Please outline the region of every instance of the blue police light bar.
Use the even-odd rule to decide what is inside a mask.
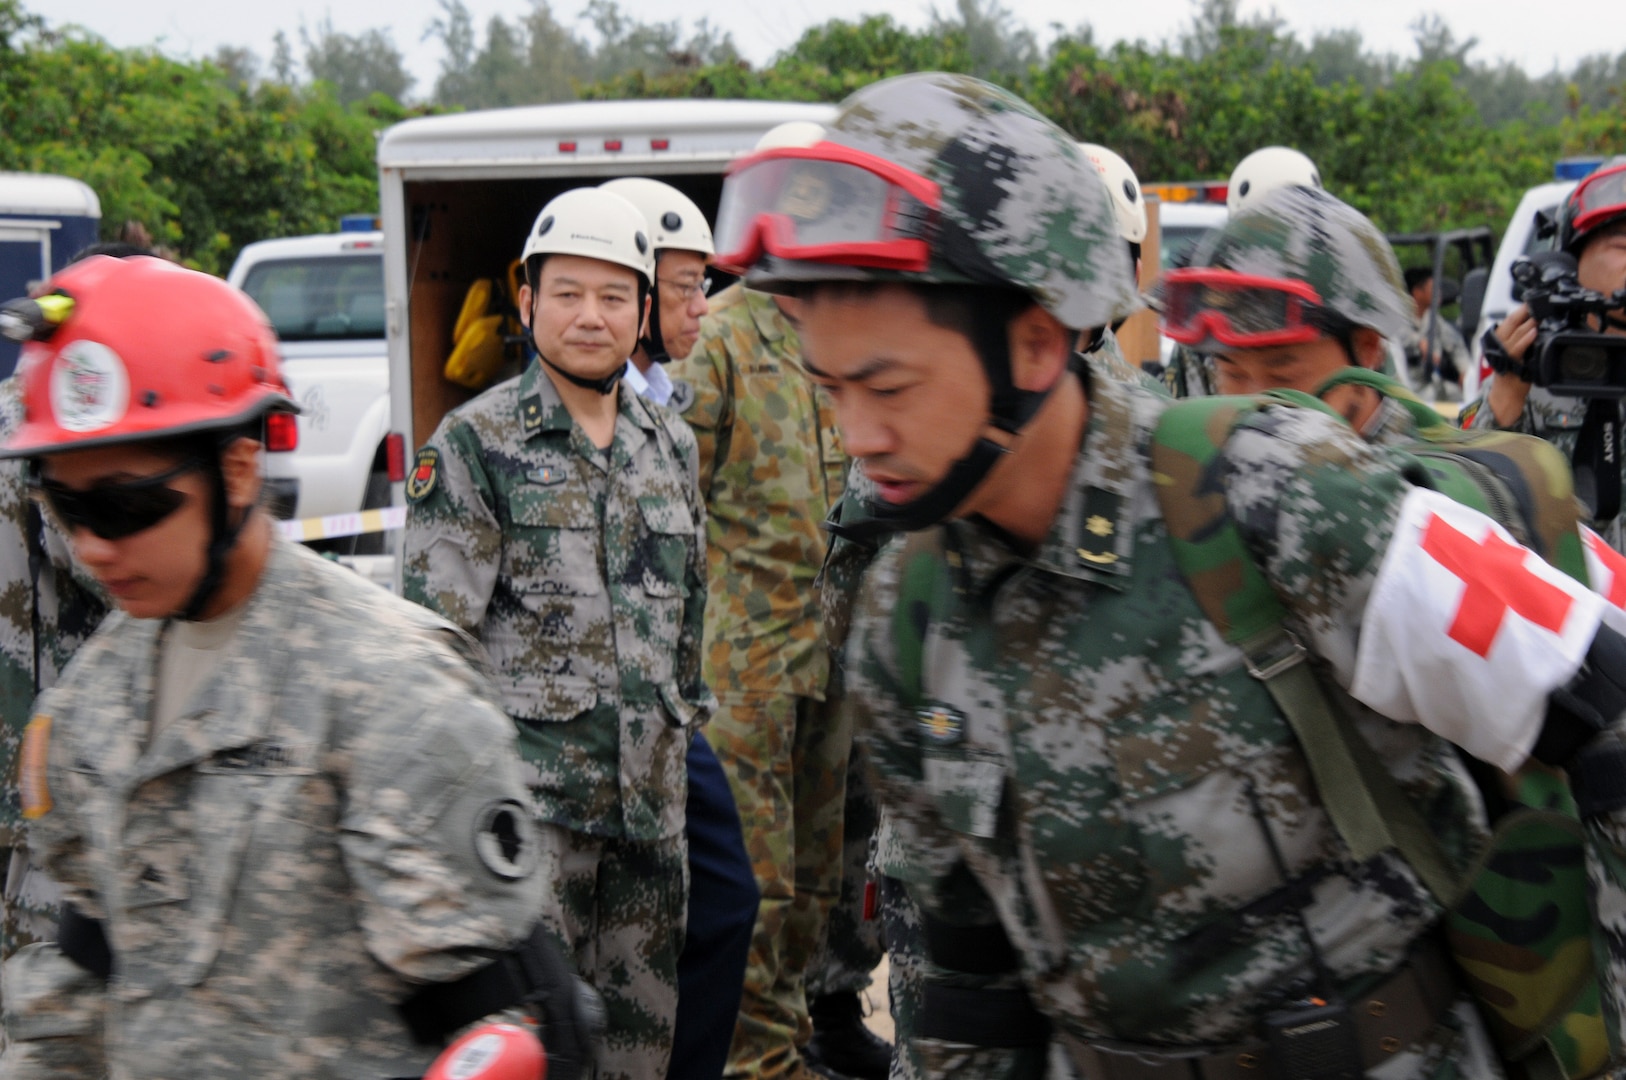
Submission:
[[[379,231],[381,227],[381,219],[379,215],[369,214],[348,214],[341,217],[340,224],[340,232],[362,232]]]
[[[1563,158],[1555,163],[1554,172],[1557,181],[1580,181],[1600,167],[1604,160],[1600,155]]]

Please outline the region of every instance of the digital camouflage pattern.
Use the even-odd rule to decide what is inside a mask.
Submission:
[[[736,285],[714,299],[693,352],[670,365],[673,378],[689,388],[681,414],[696,433],[699,487],[706,506],[710,596],[705,628],[705,675],[721,700],[706,733],[731,785],[761,897],[749,954],[740,1011],[726,1075],[770,1078],[788,1074],[798,1066],[797,1046],[810,1032],[804,980],[841,887],[842,814],[852,729],[824,705],[829,663],[814,580],[826,547],[820,524],[840,494],[845,463],[829,402],[800,369],[800,340],[771,297]]]
[[[911,536],[875,564],[854,632],[851,697],[869,737],[894,842],[882,870],[905,881],[922,905],[959,923],[979,908],[996,914],[1019,952],[1026,989],[1066,1036],[1170,1045],[1243,1040],[1264,1011],[1309,989],[1306,945],[1244,789],[1257,789],[1291,875],[1316,883],[1306,911],[1327,961],[1341,980],[1359,985],[1396,969],[1439,918],[1439,908],[1408,868],[1389,852],[1356,864],[1331,827],[1285,719],[1203,614],[1175,568],[1143,447],[1166,401],[1107,379],[1092,379],[1089,431],[1052,534],[1030,558],[1018,557],[991,531],[967,521]],[[1340,682],[1349,680],[1361,608],[1406,487],[1386,455],[1361,443],[1340,423],[1307,408],[1257,413],[1229,442],[1215,497],[1223,499],[1303,640]],[[1423,806],[1445,851],[1459,858],[1486,835],[1476,793],[1453,749],[1420,727],[1396,725],[1365,712],[1357,725],[1401,785]],[[1445,1025],[1427,1047],[1400,1054],[1382,1070],[1385,1077],[1445,1076],[1451,1059],[1462,1065],[1470,1039]]]
[[[1244,274],[1306,282],[1314,288],[1324,305],[1354,325],[1372,328],[1390,342],[1404,342],[1413,327],[1413,306],[1397,261],[1387,239],[1364,215],[1322,190],[1302,187],[1279,187],[1231,216],[1223,226],[1209,233],[1199,243],[1188,265],[1194,268],[1220,268]]]
[[[774,292],[797,281],[856,280],[1010,285],[1030,293],[1065,326],[1076,329],[1110,325],[1140,308],[1126,244],[1119,235],[1109,193],[1074,141],[1013,94],[970,76],[923,72],[879,81],[848,96],[825,133],[828,141],[872,154],[936,182],[942,190],[941,215],[930,238],[932,258],[924,273],[871,270],[766,257],[748,273],[747,284]]]
[[[605,1016],[604,1038],[596,1056],[596,1080],[643,1080],[668,1074],[680,992],[675,973],[685,940],[690,880],[687,846],[667,839],[644,842],[592,836],[554,825],[540,826],[542,854],[539,872],[545,884],[544,917],[565,955],[574,957],[601,997]]]
[[[695,485],[695,443],[689,430],[669,413],[621,387],[614,437],[607,451],[596,448],[570,415],[538,360],[524,372],[448,414],[419,456],[411,479],[403,567],[403,592],[478,636],[492,657],[505,709],[517,725],[532,804],[561,870],[548,879],[543,918],[602,996],[618,1027],[607,1040],[601,1077],[663,1076],[669,1055],[686,900],[686,754],[691,734],[716,704],[700,676],[706,586],[702,508]],[[622,922],[622,914],[640,916],[639,926]],[[640,881],[637,876],[659,871],[659,881]]]
[[[699,491],[709,513],[706,528],[708,571],[712,600],[706,608],[704,677],[715,693],[770,692],[822,697],[830,671],[814,579],[825,555],[826,537],[819,527],[840,495],[846,463],[828,396],[807,378],[800,365],[800,342],[795,330],[769,296],[735,285],[711,299],[698,342],[687,358],[670,362],[668,374],[688,387],[680,413],[696,436]]]
[[[1115,334],[1111,327],[1103,326],[1100,330],[1100,339],[1090,348],[1084,350],[1082,354],[1094,369],[1105,376],[1125,382],[1135,383],[1160,394],[1165,394],[1169,392],[1164,383],[1127,359]]]
[[[488,677],[469,666],[477,650],[443,622],[313,555],[277,540],[239,628],[181,716],[153,737],[148,730],[162,622],[112,615],[37,708],[49,725],[47,761],[39,786],[50,808],[30,823],[37,854],[70,903],[105,924],[117,975],[108,989],[82,980],[64,988],[54,943],[27,946],[7,968],[8,992],[26,986],[57,993],[35,1002],[6,1000],[16,1039],[38,1038],[36,1065],[13,1076],[56,1076],[78,1038],[95,1034],[95,1008],[105,998],[105,1044],[113,1076],[286,1075],[345,1078],[420,1075],[435,1051],[415,1044],[393,1006],[423,983],[453,980],[481,967],[530,931],[541,910],[541,882],[512,730]]]
[[[0,873],[4,894],[4,914],[0,921],[0,960],[13,954],[20,946],[54,936],[58,910],[55,886],[30,864],[16,781],[18,751],[36,694],[54,684],[65,664],[106,614],[107,607],[93,581],[73,564],[67,540],[49,524],[28,497],[26,462],[0,462],[0,777]],[[13,376],[0,383],[0,442],[7,437],[22,417],[21,382]]]
[[[631,393],[620,394],[614,441],[601,452],[573,420],[537,360],[525,371],[448,414],[418,456],[419,494],[409,500],[403,559],[403,593],[478,637],[492,659],[505,710],[515,721],[539,820],[589,834],[649,840],[681,836],[686,788],[684,760],[690,732],[712,705],[701,677],[700,649],[706,594],[701,508],[694,487],[695,442],[686,427]]]
[[[1617,409],[1622,420],[1616,424],[1617,442],[1615,457],[1626,483],[1626,399],[1615,402],[1554,395],[1545,387],[1532,387],[1519,418],[1504,430],[1498,425],[1489,402],[1490,387],[1497,375],[1485,381],[1477,398],[1465,406],[1457,420],[1462,427],[1475,430],[1498,429],[1533,435],[1552,444],[1569,460],[1573,461],[1582,426],[1590,408]],[[1626,515],[1607,521],[1593,521],[1591,525],[1613,549],[1626,553]]]

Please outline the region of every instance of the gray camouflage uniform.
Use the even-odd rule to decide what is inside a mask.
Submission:
[[[148,738],[162,621],[113,615],[39,704],[30,736],[49,746],[39,766],[24,762],[37,854],[70,903],[105,926],[116,974],[108,985],[71,966],[52,943],[27,946],[6,966],[8,1018],[15,1040],[1,1071],[9,1078],[76,1075],[79,1050],[103,1031],[114,1077],[284,1076],[377,1078],[421,1074],[437,1049],[416,1044],[393,1007],[423,983],[453,980],[485,965],[527,933],[541,913],[541,882],[512,733],[488,678],[469,666],[478,650],[445,624],[307,552],[277,540],[240,626],[180,718]],[[514,826],[505,852],[496,822]]]
[[[542,831],[549,890],[543,919],[606,1001],[607,1029],[600,1076],[662,1077],[669,1053],[687,898],[685,755],[691,734],[715,704],[699,673],[706,584],[704,518],[695,481],[696,444],[686,424],[622,387],[612,445],[600,451],[574,421],[539,361],[448,415],[423,449],[409,483],[403,593],[478,636],[493,659],[504,709],[518,726],[527,782]]]
[[[4,913],[0,928],[0,960],[11,956],[20,946],[53,937],[58,914],[57,889],[30,861],[16,783],[18,751],[36,694],[54,684],[70,657],[97,626],[108,610],[97,586],[73,563],[67,542],[30,503],[26,481],[27,465],[21,461],[0,461],[0,775],[6,778],[0,790],[0,880],[4,887]],[[7,438],[21,418],[21,383],[15,376],[0,383],[0,442]]]

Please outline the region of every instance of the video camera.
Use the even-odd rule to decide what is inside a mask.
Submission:
[[[1490,330],[1485,337],[1486,356],[1497,370],[1503,370],[1498,358],[1521,377],[1558,395],[1588,398],[1616,399],[1626,396],[1626,336],[1598,332],[1593,325],[1625,325],[1617,316],[1626,310],[1626,287],[1609,296],[1578,285],[1576,259],[1564,252],[1547,252],[1518,258],[1510,270],[1538,326],[1538,334],[1521,366],[1509,360]]]

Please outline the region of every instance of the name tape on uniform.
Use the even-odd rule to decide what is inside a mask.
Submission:
[[[297,542],[304,542],[345,537],[404,528],[407,507],[389,507],[339,515],[277,522],[282,537]]]

